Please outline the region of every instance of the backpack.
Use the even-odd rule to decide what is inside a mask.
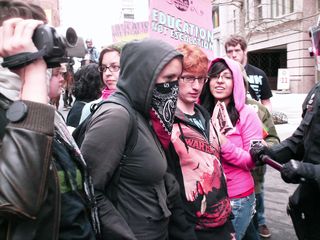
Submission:
[[[127,134],[126,145],[124,152],[119,165],[113,175],[109,187],[108,185],[107,193],[111,201],[116,205],[117,199],[117,184],[119,180],[121,168],[124,163],[126,159],[130,154],[134,148],[136,144],[138,135],[138,130],[136,112],[129,103],[129,101],[126,96],[119,92],[115,92],[117,93],[112,94],[109,98],[91,106],[91,112],[89,116],[73,131],[72,135],[77,144],[80,148],[84,139],[86,130],[88,125],[92,118],[94,114],[102,105],[110,103],[114,103],[120,105],[125,108],[128,112],[130,116],[130,120],[129,133]]]
[[[127,156],[133,149],[136,143],[137,137],[137,126],[136,113],[135,111],[129,103],[129,100],[122,94],[118,92],[113,94],[106,100],[103,100],[100,102],[92,105],[90,109],[90,115],[78,126],[76,128],[73,132],[72,135],[78,146],[80,148],[84,139],[87,126],[91,120],[95,112],[103,105],[109,103],[114,103],[123,106],[128,112],[130,116],[130,131],[127,137],[125,152]]]

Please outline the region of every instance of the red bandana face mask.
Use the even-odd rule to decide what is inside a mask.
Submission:
[[[166,148],[169,146],[171,132],[172,130],[177,101],[178,95],[178,81],[173,81],[175,82],[156,84],[156,85],[153,91],[152,103],[151,104],[152,108],[150,114],[151,119],[153,128],[155,131],[163,147]]]

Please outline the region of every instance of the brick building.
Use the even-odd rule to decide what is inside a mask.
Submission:
[[[277,80],[278,68],[287,68],[290,76],[290,91],[294,93],[307,93],[316,81],[317,72],[315,68],[315,62],[313,57],[310,57],[308,49],[311,45],[311,41],[309,35],[309,28],[316,24],[319,14],[320,4],[320,0],[248,0],[232,1],[232,3],[228,0],[213,0],[213,23],[214,25],[216,52],[221,55],[225,55],[224,44],[224,40],[231,34],[239,34],[246,37],[248,41],[248,62],[264,70],[268,76],[270,83],[272,89],[277,89]]]

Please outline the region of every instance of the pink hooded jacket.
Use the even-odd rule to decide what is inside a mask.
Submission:
[[[249,153],[250,145],[251,140],[262,140],[262,135],[263,131],[261,122],[256,112],[251,108],[245,104],[246,94],[243,78],[239,64],[233,60],[226,58],[217,58],[212,61],[210,68],[215,62],[224,61],[228,66],[232,72],[234,84],[233,87],[233,95],[236,109],[239,113],[240,117],[235,126],[235,131],[227,135],[227,142],[221,146],[222,158],[222,163],[227,179],[227,185],[229,197],[232,199],[240,195],[243,197],[254,192],[254,182],[250,171],[255,165]]]

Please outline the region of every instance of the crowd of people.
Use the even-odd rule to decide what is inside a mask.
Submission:
[[[319,108],[319,83],[310,91],[303,105],[303,120],[292,136],[280,143],[272,118],[271,92],[266,75],[262,70],[249,64],[247,60],[247,42],[242,36],[232,35],[225,43],[226,56],[209,60],[207,56],[199,47],[183,43],[176,48],[160,40],[150,39],[129,42],[122,47],[108,46],[98,52],[89,38],[86,42],[90,58],[74,73],[70,62],[49,69],[45,58],[39,57],[11,68],[0,67],[0,239],[54,239],[201,240],[258,240],[262,237],[270,237],[271,233],[266,224],[264,212],[264,178],[266,167],[264,159],[267,155],[283,165],[281,176],[286,183],[298,183],[299,187],[289,199],[288,210],[292,218],[294,228],[299,239],[320,239],[318,224],[320,215]],[[36,27],[47,23],[45,11],[37,5],[13,0],[0,0],[0,58],[2,63],[22,55],[27,56],[38,51],[32,37]],[[57,109],[57,101],[64,92],[64,107],[71,108],[65,121]],[[80,145],[72,133],[86,121],[84,135]]]

